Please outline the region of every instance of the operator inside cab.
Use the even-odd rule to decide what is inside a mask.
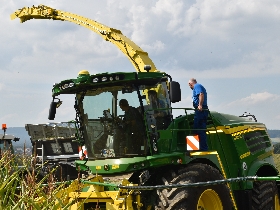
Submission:
[[[142,115],[140,113],[137,108],[130,106],[129,105],[128,101],[125,99],[121,99],[119,102],[119,106],[124,113],[124,116],[122,120],[123,130],[125,135],[125,139],[122,143],[125,149],[125,153],[128,154],[143,154],[144,152],[145,127]]]
[[[162,98],[158,97],[158,93],[154,90],[149,90],[148,92],[148,96],[150,103],[150,107],[153,111],[153,115],[156,121],[156,125],[158,130],[163,130],[167,128],[170,123],[170,116],[168,108],[168,103],[166,100],[166,98]]]

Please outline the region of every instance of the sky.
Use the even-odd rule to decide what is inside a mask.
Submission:
[[[49,122],[47,118],[49,106],[52,99],[51,90],[54,83],[70,78],[76,78],[79,71],[85,69],[92,74],[107,72],[134,71],[132,64],[115,45],[102,39],[99,35],[74,23],[49,20],[30,20],[24,23],[20,23],[19,19],[11,20],[10,15],[18,9],[29,6],[43,4],[56,9],[69,12],[92,19],[113,28],[119,29],[126,36],[148,53],[158,70],[168,73],[181,85],[182,101],[174,104],[174,107],[192,107],[192,92],[188,86],[188,79],[194,78],[207,89],[209,110],[240,116],[245,112],[253,114],[259,122],[265,123],[268,129],[280,129],[280,23],[280,1],[276,0],[257,1],[253,0],[192,0],[151,0],[147,1],[139,0],[94,0],[72,1],[62,0],[58,1],[44,0],[1,0],[0,12],[0,123],[6,123],[8,127],[23,127],[27,124],[37,124]],[[73,96],[62,96],[63,103],[57,112],[55,121],[61,122],[75,119]]]

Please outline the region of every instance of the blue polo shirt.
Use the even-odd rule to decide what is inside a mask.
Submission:
[[[193,98],[192,96],[193,102],[193,106],[196,108],[199,104],[199,94],[202,93],[204,94],[204,101],[202,105],[204,106],[202,107],[206,107],[207,105],[207,94],[206,90],[201,84],[197,83],[194,85],[193,92]]]

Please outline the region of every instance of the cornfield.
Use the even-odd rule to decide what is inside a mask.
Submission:
[[[278,170],[279,172],[280,170],[280,154],[274,154],[273,156],[276,167]]]
[[[26,210],[26,209],[33,210],[68,209],[71,203],[65,203],[66,195],[59,193],[59,199],[56,196],[58,192],[65,188],[66,184],[62,182],[58,185],[54,185],[55,180],[53,175],[54,171],[50,171],[48,175],[44,177],[40,177],[35,171],[39,171],[33,163],[31,157],[13,155],[10,151],[6,151],[1,154],[0,165],[0,210],[17,210],[19,209]]]
[[[74,199],[71,203],[66,203],[67,199],[67,195],[60,192],[68,185],[62,181],[59,185],[54,185],[55,181],[53,174],[54,174],[54,170],[50,172],[47,176],[41,177],[35,172],[40,170],[35,165],[30,157],[22,155],[23,156],[14,155],[10,151],[6,151],[1,154],[0,165],[0,210],[39,210],[62,209],[68,209],[75,201]],[[280,154],[273,154],[273,156],[277,169],[280,170]]]

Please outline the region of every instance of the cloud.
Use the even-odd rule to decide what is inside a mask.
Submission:
[[[243,95],[242,92],[238,92],[228,90],[225,98],[223,94],[223,96],[217,97],[221,98],[219,100],[216,96],[216,101],[210,101],[212,102],[209,107],[213,110],[217,111],[221,113],[225,113],[234,115],[239,116],[245,112],[253,114],[256,118],[258,122],[265,124],[267,128],[272,129],[279,129],[279,123],[280,123],[279,119],[280,113],[278,110],[278,105],[280,102],[280,94],[275,94],[265,91],[257,93],[251,93],[250,95],[231,101],[229,100],[232,98],[238,98],[238,95]]]
[[[173,29],[176,29],[182,22],[181,15],[184,8],[185,8],[184,5],[183,1],[171,0],[161,0],[163,1],[158,1],[153,8],[153,12],[157,15],[161,17],[168,15],[169,19],[167,26],[167,29],[176,33],[178,31]]]
[[[273,94],[267,92],[263,92],[261,93],[253,93],[249,96],[232,102],[226,105],[226,106],[231,107],[243,105],[258,105],[262,103],[272,103],[274,101],[279,99],[280,97],[279,95]]]
[[[1,83],[0,84],[0,91],[3,91],[5,87],[5,84]]]
[[[69,106],[70,103],[71,105],[71,101],[68,105],[64,106],[58,108],[55,118],[55,121],[57,122],[56,118],[57,119],[59,119],[59,122],[67,122],[75,119],[75,111],[73,107],[74,106]],[[45,107],[41,112],[39,112],[37,116],[34,120],[35,122],[39,123],[43,123],[52,122],[47,119],[47,118],[49,114],[49,107]],[[72,105],[74,102],[75,101],[72,101]]]
[[[242,77],[248,77],[254,70],[254,76],[261,76],[266,73],[271,74],[279,74],[278,68],[279,64],[279,50],[274,47],[279,38],[275,38],[279,32],[278,21],[280,18],[279,10],[280,4],[273,1],[273,6],[269,6],[266,2],[244,1],[235,2],[215,0],[217,1],[196,1],[186,3],[181,1],[171,2],[173,1],[161,1],[156,3],[154,13],[163,20],[157,20],[163,28],[159,32],[164,36],[169,38],[162,41],[166,45],[166,50],[161,54],[166,62],[162,64],[167,68],[182,69],[185,71],[209,71],[213,76],[224,77],[232,76],[232,72],[240,70],[243,74],[233,74]],[[177,59],[176,64],[169,61]],[[180,5],[180,9],[176,9],[177,4]],[[271,53],[273,50],[278,52]],[[166,24],[166,32],[164,29]]]
[[[0,121],[1,123],[5,123],[10,127],[14,127],[9,125],[13,125],[14,124],[13,121],[18,118],[19,118],[19,115],[15,113],[10,113],[8,114],[3,115],[5,116],[0,117]]]
[[[165,44],[159,40],[157,40],[149,45],[144,44],[142,45],[145,50],[150,53],[159,54],[163,51],[165,50]]]

